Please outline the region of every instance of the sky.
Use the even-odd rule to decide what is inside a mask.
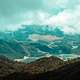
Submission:
[[[48,25],[52,27],[57,26],[61,29],[66,33],[80,33],[80,21],[79,23],[80,19],[80,0],[0,0],[0,31],[11,30],[11,31],[19,29],[21,26],[22,25],[24,24],[29,25],[33,24],[40,25]]]

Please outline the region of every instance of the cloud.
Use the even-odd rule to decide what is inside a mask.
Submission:
[[[67,24],[67,20],[71,17],[71,14],[70,14],[65,11],[62,12],[57,15],[53,16],[50,18],[49,19],[47,22],[49,25],[53,25],[53,26],[57,25],[61,25],[59,26],[66,24]]]
[[[5,30],[9,30],[7,29],[12,30],[14,30],[20,27],[15,26],[16,25],[18,25],[25,21],[26,21],[25,18],[27,19],[27,15],[28,16],[30,15],[25,14],[30,11],[40,10],[43,6],[42,7],[43,4],[41,0],[33,0],[35,1],[31,0],[0,0],[0,27],[3,27],[1,28],[0,29],[0,31]],[[12,27],[14,26],[14,28]]]
[[[33,35],[29,35],[28,39],[29,39],[35,42],[36,41],[40,41],[38,40],[45,41],[54,41],[60,39],[62,38],[60,38],[55,36],[49,35],[43,35],[35,34],[31,34]]]
[[[53,27],[56,25],[60,27],[64,32],[65,30],[65,33],[79,33],[80,31],[80,27],[79,29],[80,23],[79,24],[80,18],[80,0],[33,0],[35,1],[31,0],[0,0],[0,28],[1,26],[0,31],[4,30],[2,31],[7,30],[16,30],[21,27],[22,24],[35,24],[40,25],[44,24],[47,25],[45,24],[53,25]],[[76,32],[75,30],[76,28]]]
[[[57,15],[53,16],[48,19],[46,23],[48,23],[48,25],[57,26],[58,26],[66,33],[73,33],[71,34],[78,33],[76,34],[80,33],[80,26],[79,28],[80,24],[80,21],[79,23],[80,19],[80,5],[77,5],[74,10],[71,10],[67,9]]]

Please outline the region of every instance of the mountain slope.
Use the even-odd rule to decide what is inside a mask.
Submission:
[[[80,78],[80,59],[75,59],[65,63],[65,62],[59,59],[59,58],[54,57],[50,57],[48,58],[43,58],[31,63],[27,64],[20,63],[11,61],[9,62],[10,61],[5,61],[2,59],[0,59],[0,80],[79,80]]]
[[[76,62],[74,63],[68,64],[60,68],[59,68],[56,70],[48,72],[42,74],[36,75],[35,76],[36,79],[34,80],[38,79],[36,80],[80,80],[80,62]]]

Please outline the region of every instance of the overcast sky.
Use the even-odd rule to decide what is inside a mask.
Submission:
[[[80,19],[80,0],[0,0],[0,28],[1,32],[3,30],[15,30],[21,27],[21,25],[26,24],[36,24],[40,25],[45,24],[46,26],[46,24],[50,25],[54,27],[55,26],[61,26],[59,27],[67,33],[69,32],[74,33],[79,33],[80,31],[80,21],[79,23]],[[75,30],[76,28],[76,32]]]

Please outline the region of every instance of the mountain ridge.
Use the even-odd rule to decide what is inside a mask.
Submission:
[[[44,58],[46,57],[42,58],[36,61],[26,64],[18,62],[14,62],[13,60],[12,62],[4,61],[2,58],[2,62],[0,59],[0,80],[12,80],[10,79],[15,80],[75,80],[79,78],[80,80],[80,77],[78,73],[80,73],[80,58],[72,60],[65,62],[60,59],[56,57],[54,57]]]

